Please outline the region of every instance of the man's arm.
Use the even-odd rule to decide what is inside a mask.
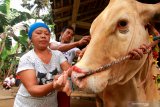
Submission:
[[[78,41],[66,44],[60,44],[58,45],[51,42],[49,48],[50,46],[50,49],[54,50],[58,50],[64,52],[76,47],[83,46],[88,44],[90,40],[90,36],[84,36],[83,38]]]
[[[78,47],[79,45],[78,41],[76,42],[74,42],[66,44],[61,44],[57,45],[53,43],[50,43],[50,47],[49,45],[50,49],[54,50],[58,50],[62,52],[68,51],[69,50],[75,47]]]

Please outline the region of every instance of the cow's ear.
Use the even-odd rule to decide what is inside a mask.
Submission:
[[[160,3],[154,4],[149,4],[139,3],[138,1],[137,6],[141,19],[145,22],[143,23],[147,23],[148,22],[156,16],[159,16],[160,14]]]

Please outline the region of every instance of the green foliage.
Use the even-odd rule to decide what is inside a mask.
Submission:
[[[6,35],[6,37],[2,39],[0,37],[0,79],[2,79],[2,76],[6,76],[6,75],[11,72],[8,70],[12,70],[11,73],[15,73],[15,70],[19,60],[19,57],[23,55],[25,52],[31,48],[32,48],[29,43],[28,40],[27,32],[24,30],[20,30],[20,34],[18,36],[14,34],[13,27],[15,25],[20,22],[23,22],[33,18],[34,19],[41,19],[46,23],[48,24],[52,31],[54,28],[55,24],[53,23],[51,15],[49,14],[41,16],[39,14],[41,9],[46,8],[50,9],[48,8],[51,7],[47,5],[49,5],[49,0],[35,0],[35,3],[38,5],[33,13],[30,13],[24,12],[20,10],[12,9],[10,7],[10,0],[1,0],[0,5],[0,33],[3,33],[3,31]],[[26,1],[30,1],[28,0],[21,0],[25,2],[21,5],[29,10],[31,10],[34,6],[35,5],[31,5]],[[16,42],[16,43],[13,47],[12,40],[13,38]],[[27,25],[23,25],[27,28],[29,26]],[[35,11],[36,14],[34,14]],[[52,13],[51,11],[50,13]]]
[[[53,24],[53,20],[51,15],[49,14],[41,16],[42,20],[48,24]]]
[[[4,30],[2,26],[0,26],[0,33],[4,32]]]
[[[1,54],[1,60],[6,60],[8,56],[8,52],[6,48],[4,48]]]
[[[28,38],[27,34],[23,29],[20,33],[21,36],[19,37],[20,43],[22,47],[22,52],[25,52],[28,48],[28,44],[27,40],[28,42]]]
[[[1,0],[0,5],[0,19],[1,17],[0,21],[0,25],[1,31],[0,32],[4,31],[4,25],[5,27],[8,23],[8,19],[7,18],[10,8],[10,0]]]
[[[11,57],[13,54],[13,57],[16,52],[19,46],[18,42],[17,44],[16,42],[15,46],[13,46],[10,52]]]
[[[7,16],[0,11],[0,19],[1,17],[0,22],[0,27],[3,31],[5,29],[3,27],[6,25],[8,25],[8,21]]]
[[[10,16],[9,17],[9,21],[11,25],[14,25],[20,22],[25,21],[33,17],[29,14],[30,13],[18,11],[14,9],[11,9]]]
[[[0,9],[1,12],[7,15],[8,15],[10,7],[10,0],[1,0]]]
[[[18,42],[21,46],[21,52],[25,52],[26,50],[27,48],[28,50],[28,39],[27,32],[25,30],[21,30],[20,32],[20,36],[19,37],[15,36],[14,35],[13,39]]]
[[[8,37],[7,37],[5,41],[5,46],[6,50],[9,50],[7,51],[11,50],[12,44],[12,39]]]

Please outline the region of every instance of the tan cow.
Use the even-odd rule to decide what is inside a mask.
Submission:
[[[93,22],[91,26],[90,32],[92,38],[82,59],[75,65],[82,70],[78,70],[74,69],[72,73],[72,78],[76,85],[83,89],[97,93],[97,107],[160,107],[160,102],[158,105],[158,92],[155,85],[153,78],[152,80],[153,72],[157,70],[154,64],[153,65],[153,60],[151,54],[144,55],[142,59],[138,60],[127,60],[122,63],[113,66],[101,72],[96,73],[78,80],[79,75],[80,76],[84,74],[79,71],[88,72],[94,70],[121,57],[125,56],[129,51],[133,49],[138,47],[143,44],[149,44],[149,38],[147,29],[145,29],[146,24],[160,11],[160,4],[145,4],[138,2],[135,0],[110,0],[109,4],[104,10]]]

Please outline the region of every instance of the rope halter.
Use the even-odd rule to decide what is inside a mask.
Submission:
[[[86,72],[85,71],[81,69],[76,66],[72,66],[72,68],[71,69],[76,72],[78,73],[82,73],[82,75],[75,77],[81,79],[85,77],[99,72],[104,71],[108,69],[114,65],[118,64],[125,61],[126,60],[130,59],[131,57],[131,55],[126,55],[126,56],[116,59],[116,60],[102,66],[94,70],[90,70]],[[151,44],[146,47],[149,47],[145,50],[143,50],[143,54],[146,54],[151,52],[152,47],[154,47],[157,43],[158,45],[160,37],[157,37],[157,39],[151,43]]]

